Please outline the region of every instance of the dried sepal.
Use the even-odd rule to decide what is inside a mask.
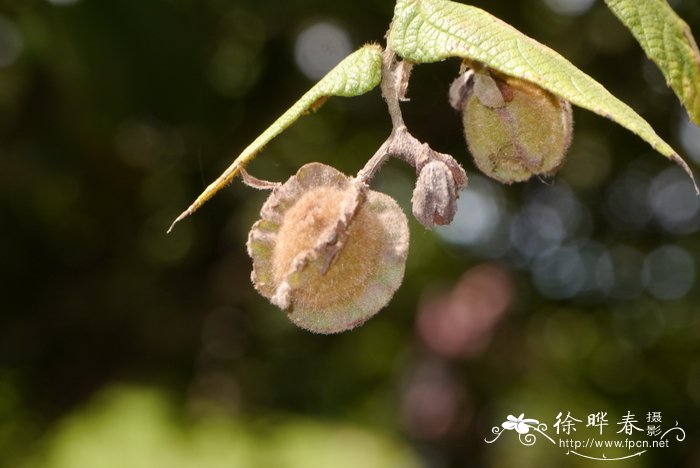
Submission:
[[[563,163],[571,141],[573,129],[572,109],[569,102],[529,82],[512,77],[499,75],[487,70],[476,70],[470,80],[455,81],[451,94],[455,105],[461,107],[466,139],[477,166],[487,175],[503,183],[522,182],[534,176],[548,176],[556,172]],[[459,101],[460,94],[467,94],[465,99]]]
[[[488,73],[474,73],[473,93],[478,99],[481,104],[489,108],[494,109],[502,108],[506,106],[506,98],[498,84]],[[508,100],[508,101],[512,101],[512,95]]]
[[[245,185],[246,185],[257,190],[271,190],[276,188],[281,185],[279,182],[272,182],[260,179],[257,178],[248,173],[246,169],[242,168],[240,171],[241,179]]]
[[[405,216],[394,200],[386,195],[369,190],[365,185],[350,178],[331,167],[318,163],[312,163],[304,166],[285,183],[274,190],[261,210],[261,219],[255,223],[249,235],[248,250],[253,260],[252,280],[257,290],[274,304],[287,311],[290,319],[300,327],[319,333],[335,333],[351,329],[365,322],[387,304],[402,281],[408,248],[408,228]]]

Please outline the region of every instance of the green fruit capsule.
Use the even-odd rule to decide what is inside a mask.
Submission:
[[[462,112],[465,135],[469,149],[479,169],[491,178],[507,184],[525,181],[534,176],[548,176],[554,174],[563,163],[572,139],[573,123],[571,106],[569,102],[529,82],[515,78],[493,74],[486,70],[474,72],[472,80],[462,81],[466,87],[465,98],[459,102]]]

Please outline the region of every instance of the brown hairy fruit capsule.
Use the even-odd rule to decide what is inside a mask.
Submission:
[[[520,79],[493,74],[486,70],[475,72],[466,94],[466,98],[462,103],[463,121],[467,143],[477,166],[487,175],[501,182],[509,184],[528,180],[533,176],[548,176],[556,172],[562,164],[571,142],[573,126],[572,112],[570,103],[529,82]]]
[[[386,195],[369,190],[364,184],[346,176],[333,168],[319,163],[312,163],[304,166],[285,183],[274,190],[261,210],[261,219],[255,223],[249,235],[248,251],[253,260],[252,280],[257,290],[274,304],[287,311],[290,319],[300,327],[319,333],[335,333],[351,329],[365,322],[387,304],[402,281],[408,248],[408,227],[406,217],[393,199]]]
[[[433,160],[426,164],[420,171],[412,199],[413,213],[417,220],[429,230],[436,225],[446,225],[451,223],[457,211],[458,188],[451,170],[443,161]]]

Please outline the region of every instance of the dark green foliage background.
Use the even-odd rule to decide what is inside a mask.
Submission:
[[[700,289],[695,287],[681,300],[664,302],[645,294],[633,300],[547,300],[539,295],[525,272],[502,260],[514,279],[517,297],[484,353],[473,359],[445,359],[433,354],[416,335],[414,319],[424,292],[453,285],[464,271],[485,261],[479,255],[445,243],[411,219],[412,241],[406,279],[388,308],[358,330],[335,336],[316,336],[291,326],[282,313],[253,291],[245,240],[265,196],[235,183],[166,236],[167,225],[248,143],[312,84],[293,63],[295,35],[313,19],[332,18],[349,31],[355,47],[383,38],[393,11],[391,1],[84,0],[75,6],[59,8],[41,0],[0,0],[0,12],[15,23],[25,42],[19,61],[0,71],[0,292],[0,465],[13,466],[44,447],[58,421],[77,410],[101,389],[123,383],[163,389],[174,401],[186,423],[192,401],[208,401],[216,411],[255,421],[273,414],[290,414],[363,426],[391,434],[417,450],[426,466],[500,466],[502,448],[482,441],[506,414],[541,410],[551,421],[559,410],[596,411],[595,401],[618,413],[660,411],[686,428],[688,439],[669,450],[653,451],[628,466],[697,466],[700,461]],[[680,108],[671,92],[651,92],[640,50],[600,1],[585,15],[569,19],[557,16],[537,0],[473,2],[562,53],[639,111],[675,147],[681,147],[675,130]],[[352,100],[335,99],[272,143],[250,167],[256,176],[283,181],[305,162],[322,161],[354,174],[387,136],[391,126],[378,91]],[[652,176],[670,165],[640,140],[610,122],[576,110],[577,134],[606,139],[612,158],[590,161],[572,160],[559,177],[570,184],[597,221],[592,236],[604,245],[623,243],[649,251],[662,244],[679,244],[700,259],[700,236],[673,236],[658,229],[620,230],[606,222],[602,210],[605,188],[633,160]],[[404,110],[409,129],[438,150],[452,153],[471,174],[475,172],[461,135],[460,120],[447,103],[446,91],[458,65],[455,61],[417,67]],[[467,402],[463,420],[437,439],[419,439],[403,425],[400,403],[408,375],[427,362],[448,368]],[[378,186],[393,193],[410,212],[411,171],[393,161],[379,177]],[[230,77],[240,85],[217,87],[213,62],[222,44],[235,43],[243,53]],[[665,330],[653,344],[635,346],[634,333],[666,323],[666,316],[683,317],[682,326]],[[214,327],[226,349],[219,357],[206,349],[207,321],[215,310],[227,318]],[[700,30],[700,5],[694,0],[674,2],[696,33]],[[538,459],[549,466],[569,466],[563,451],[553,449]],[[517,208],[532,183],[507,188],[508,203]],[[213,371],[234,387],[214,384],[201,391],[201,381]],[[611,352],[605,362],[593,359],[597,347],[626,350],[624,355]],[[620,314],[629,314],[628,329],[614,326]],[[625,382],[631,359],[636,372],[632,385]],[[511,445],[514,457],[528,449]]]

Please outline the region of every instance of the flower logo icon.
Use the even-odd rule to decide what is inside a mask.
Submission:
[[[524,412],[517,417],[510,415],[507,416],[507,421],[502,423],[502,427],[506,430],[516,430],[520,434],[527,434],[529,431],[531,426],[539,424],[539,421],[534,419],[524,419]]]

